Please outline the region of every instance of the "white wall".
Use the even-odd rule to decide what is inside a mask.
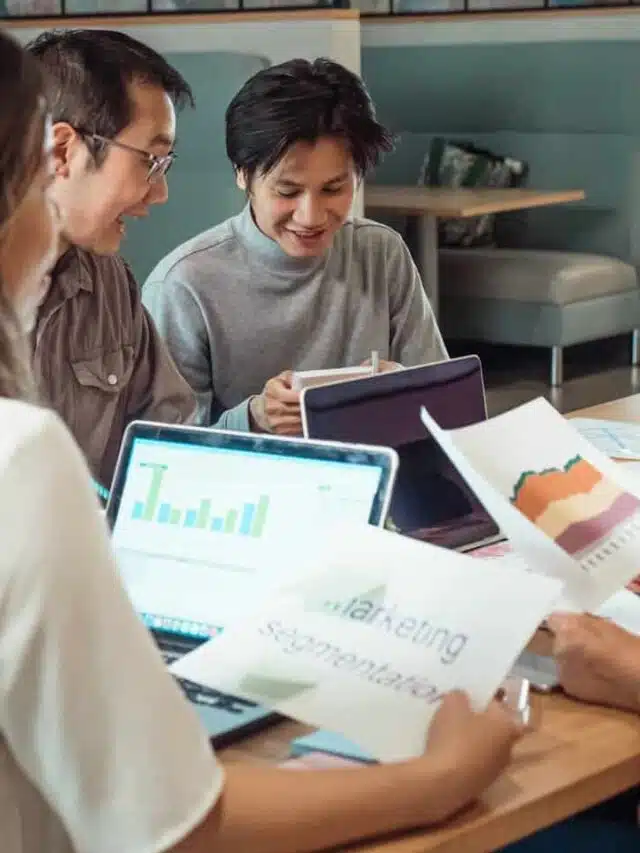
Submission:
[[[205,22],[190,22],[185,15],[174,21],[170,17],[153,19],[148,23],[134,18],[130,23],[124,18],[118,20],[116,28],[147,44],[160,52],[206,52],[231,49],[241,53],[255,53],[276,63],[296,57],[313,59],[323,55],[333,59],[360,74],[360,25],[357,13],[337,14],[318,12],[318,18],[296,18],[294,12],[289,19],[285,13],[257,16],[248,13],[243,21],[243,15],[221,15],[217,21],[214,15]],[[42,27],[16,26],[9,21],[2,23],[23,43],[35,37],[42,31]],[[83,18],[83,26],[115,28],[107,21],[95,20],[86,25]]]

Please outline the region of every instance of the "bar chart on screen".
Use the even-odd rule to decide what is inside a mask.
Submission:
[[[137,612],[159,618],[168,616],[211,626],[227,625],[230,617],[261,596],[267,588],[297,574],[308,551],[310,531],[329,521],[367,523],[380,473],[372,466],[346,465],[328,460],[315,461],[217,448],[178,446],[159,441],[139,440],[132,449],[122,496],[112,535],[120,572]]]
[[[267,494],[261,494],[256,500],[244,502],[237,507],[214,509],[215,500],[208,497],[201,497],[196,506],[180,508],[162,499],[162,486],[168,467],[165,463],[141,462],[140,467],[150,472],[150,482],[144,498],[135,500],[131,515],[132,520],[165,524],[226,535],[235,535],[262,538],[268,514],[270,499]]]

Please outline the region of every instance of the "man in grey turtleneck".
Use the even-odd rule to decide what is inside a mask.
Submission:
[[[392,145],[391,135],[376,120],[372,103],[359,77],[330,60],[295,60],[261,71],[246,83],[227,109],[227,151],[248,202],[243,212],[178,247],[155,268],[144,287],[143,297],[179,369],[198,397],[198,421],[225,428],[299,434],[301,430],[298,394],[291,388],[291,371],[351,366],[363,363],[374,349],[380,353],[382,369],[442,360],[448,356],[417,271],[404,242],[395,231],[369,220],[349,217],[357,183]]]

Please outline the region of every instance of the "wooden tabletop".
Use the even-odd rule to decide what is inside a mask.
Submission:
[[[551,191],[512,188],[502,189],[481,188],[475,189],[461,189],[408,186],[369,185],[365,187],[364,200],[365,206],[373,210],[380,210],[408,215],[428,214],[440,217],[466,217],[553,205],[581,200],[585,198],[585,192],[581,190]]]
[[[640,422],[640,394],[636,394],[607,403],[601,404],[595,406],[571,413],[568,417],[576,416],[603,419]]]
[[[427,830],[339,849],[367,853],[484,853],[497,849],[627,789],[640,781],[640,718],[620,712],[583,705],[558,695],[546,697],[534,696],[534,716],[539,717],[539,730],[525,737],[516,750],[514,760],[508,771],[483,797],[481,802],[442,828]],[[280,761],[287,757],[291,739],[309,730],[294,723],[285,723],[223,752],[225,760]]]
[[[608,709],[588,706],[559,695],[534,696],[534,717],[539,726],[518,745],[513,762],[506,773],[483,797],[480,803],[443,827],[343,848],[354,853],[486,853],[548,826],[631,787],[640,781],[640,717]],[[224,760],[281,761],[288,757],[290,740],[310,729],[288,721],[224,751]],[[572,414],[602,418],[640,420],[640,394]],[[532,645],[541,652],[548,643],[548,635],[539,632]]]

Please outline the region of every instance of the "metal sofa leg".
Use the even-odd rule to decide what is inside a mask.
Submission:
[[[634,329],[632,332],[631,359],[631,365],[636,366],[640,365],[640,329]]]
[[[563,382],[563,348],[559,346],[553,346],[551,349],[551,360],[550,381],[551,387],[560,387]]]

